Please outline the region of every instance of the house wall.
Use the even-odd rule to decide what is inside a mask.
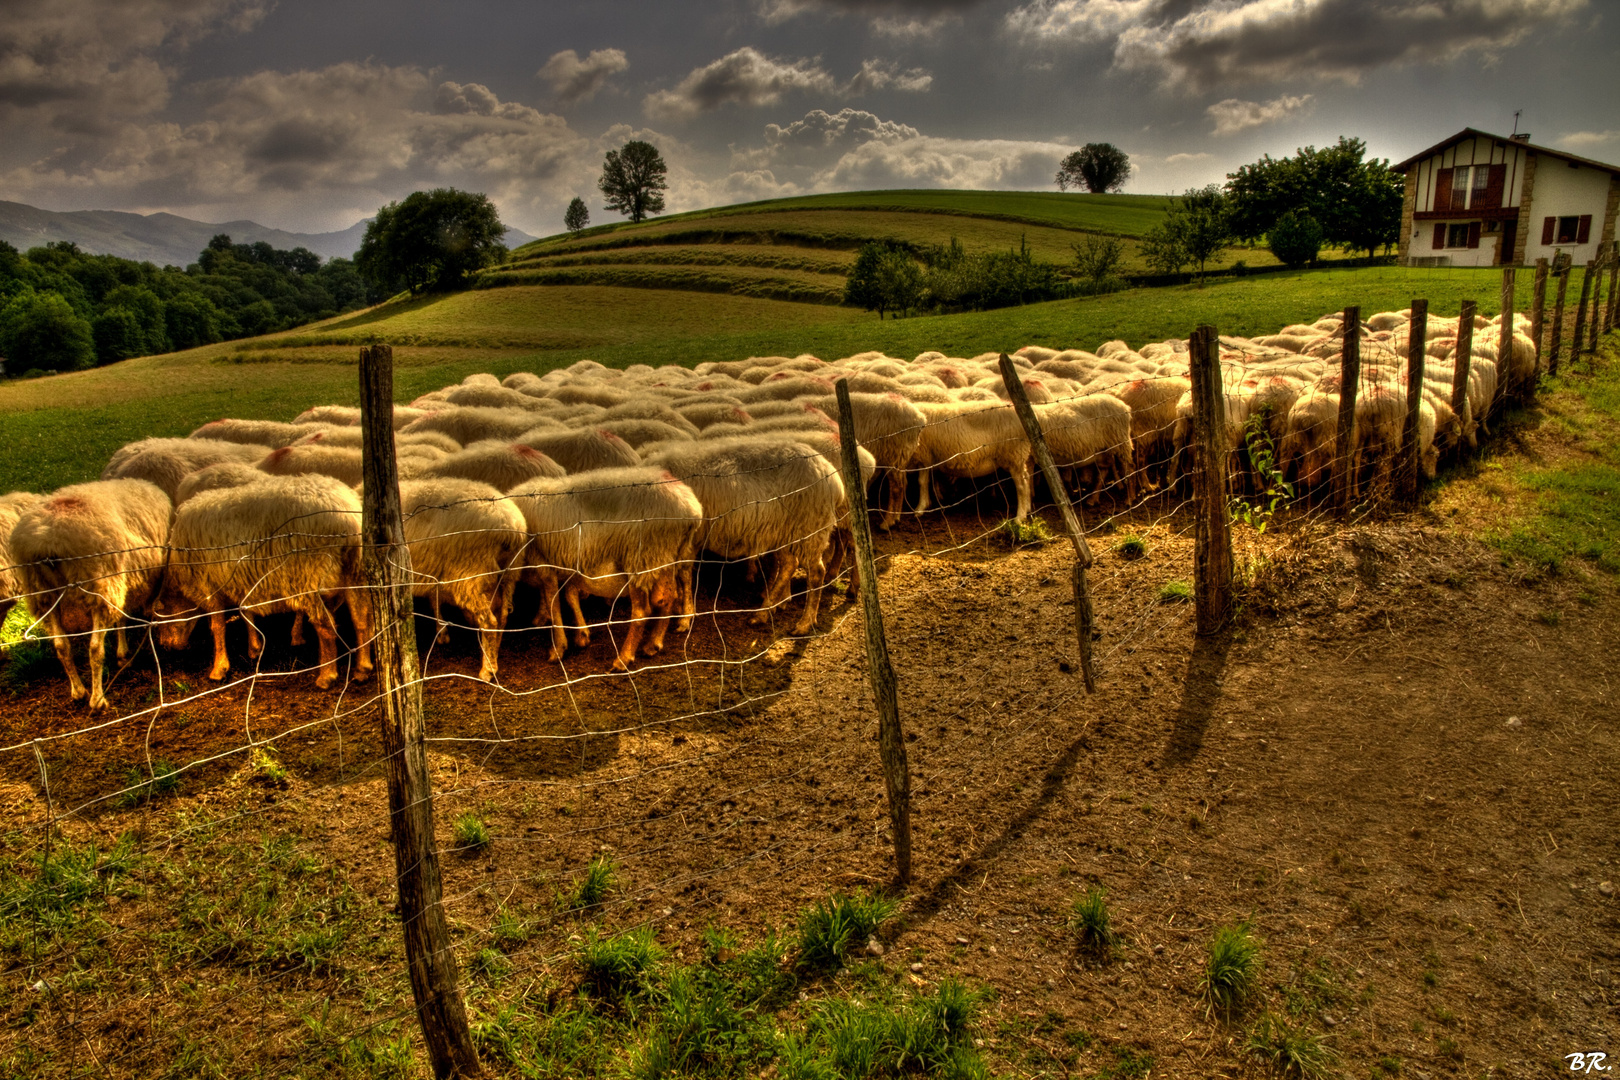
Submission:
[[[1415,210],[1420,213],[1434,211],[1435,182],[1437,170],[1477,165],[1505,164],[1507,168],[1504,186],[1504,207],[1519,207],[1529,150],[1521,144],[1481,138],[1469,137],[1414,165],[1417,178],[1415,197]]]
[[[1569,252],[1577,266],[1596,257],[1600,244],[1612,239],[1613,225],[1608,213],[1611,175],[1608,171],[1549,157],[1538,160],[1532,203],[1519,225],[1526,235],[1524,260],[1531,263],[1542,257],[1552,258],[1557,251]],[[1585,244],[1543,245],[1541,241],[1544,218],[1549,217],[1588,215],[1593,218],[1589,241]]]
[[[1433,243],[1435,226],[1440,223],[1449,227],[1452,223],[1465,224],[1469,221],[1462,213],[1453,221],[1424,220],[1416,223],[1417,235],[1409,239],[1408,258],[1448,257],[1447,265],[1463,267],[1486,267],[1497,265],[1496,255],[1503,236],[1499,226],[1496,232],[1482,232],[1478,248],[1434,247]]]

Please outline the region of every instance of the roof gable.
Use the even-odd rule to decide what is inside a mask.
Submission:
[[[1470,138],[1481,138],[1524,148],[1535,153],[1584,165],[1620,176],[1620,166],[1585,158],[1562,151],[1525,142],[1518,142],[1509,138],[1470,128],[1466,128],[1456,134],[1391,167],[1394,171],[1404,173],[1419,162],[1455,144]]]

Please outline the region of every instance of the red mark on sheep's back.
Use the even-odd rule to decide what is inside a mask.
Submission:
[[[511,445],[511,450],[519,456],[528,459],[539,460],[545,456],[533,448],[521,443],[515,443]]]
[[[612,431],[603,429],[597,429],[597,434],[610,443],[623,443],[622,439]]]
[[[54,497],[48,502],[47,506],[51,513],[69,515],[83,512],[89,509],[88,502],[82,497],[75,495],[63,495]]]
[[[665,483],[674,483],[679,482],[678,478],[671,472],[667,468],[660,471],[660,482]]]
[[[292,455],[292,447],[288,446],[275,449],[267,456],[264,462],[265,465],[279,465]]]

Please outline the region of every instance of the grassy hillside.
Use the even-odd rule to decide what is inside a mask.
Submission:
[[[1277,274],[1222,280],[1207,285],[1143,290],[980,313],[887,320],[846,308],[683,291],[589,286],[518,286],[387,305],[282,335],[131,361],[91,371],[0,385],[0,490],[42,490],[94,477],[117,446],[148,435],[181,435],[221,415],[289,419],[313,403],[356,403],[355,346],[378,341],[396,345],[397,393],[402,401],[475,372],[543,371],[588,357],[610,365],[680,363],[808,352],[831,359],[874,348],[904,358],[935,348],[961,357],[1033,344],[1092,348],[1115,337],[1137,344],[1184,334],[1206,321],[1229,333],[1260,334],[1357,303],[1367,312],[1404,307],[1413,296],[1427,296],[1436,313],[1454,313],[1463,297],[1478,299],[1485,314],[1494,314],[1499,271],[1381,268]],[[1517,293],[1521,310],[1528,304],[1531,272],[1525,271]]]

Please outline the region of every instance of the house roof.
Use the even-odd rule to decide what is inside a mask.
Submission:
[[[1476,137],[1522,146],[1537,153],[1607,171],[1615,175],[1620,175],[1620,166],[1585,158],[1562,151],[1529,143],[1515,143],[1512,139],[1471,128],[1465,128],[1456,134],[1393,166],[1394,171],[1403,173],[1422,160],[1465,138]]]

